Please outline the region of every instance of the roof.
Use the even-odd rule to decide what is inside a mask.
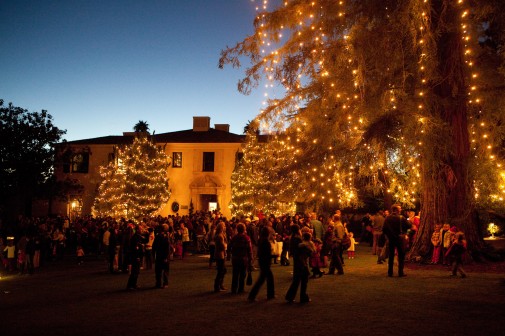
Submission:
[[[240,135],[221,130],[217,130],[210,127],[208,131],[193,131],[192,129],[180,131],[157,134],[152,135],[156,143],[241,143],[245,140],[245,135]],[[67,144],[78,145],[78,144],[87,145],[101,145],[99,144],[107,145],[132,143],[133,141],[134,135],[115,136],[110,136],[100,137],[80,140],[68,141]]]

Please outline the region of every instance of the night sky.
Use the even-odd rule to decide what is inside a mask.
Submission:
[[[221,49],[234,45],[252,33],[256,2],[249,0],[167,0],[161,1],[100,0],[28,1],[0,1],[0,72],[0,99],[32,111],[47,110],[54,118],[54,124],[67,132],[65,139],[72,140],[119,134],[130,130],[140,120],[147,121],[151,131],[159,133],[191,129],[193,116],[211,116],[211,123],[229,123],[232,132],[241,134],[248,120],[252,120],[261,109],[264,91],[260,88],[247,97],[237,92],[237,82],[243,76],[245,68],[235,69],[229,66],[222,70],[217,67]]]

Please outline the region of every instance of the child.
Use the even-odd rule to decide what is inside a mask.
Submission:
[[[355,245],[358,244],[355,240],[352,232],[349,232],[348,235],[350,239],[350,243],[351,241],[349,248],[347,249],[348,255],[348,259],[354,259],[355,255]]]
[[[440,234],[441,226],[440,224],[436,224],[431,238],[431,242],[433,246],[433,251],[431,264],[438,264],[440,259],[441,247],[441,243]]]
[[[79,245],[78,244],[76,253],[77,255],[77,264],[80,265],[83,263],[83,258],[85,254],[83,249],[81,245]]]
[[[450,276],[453,277],[457,276],[457,272],[459,271],[461,278],[465,278],[466,274],[462,266],[462,262],[463,256],[467,249],[467,243],[464,236],[463,232],[457,232],[454,237],[454,239],[446,254],[451,262],[452,267],[452,271]]]
[[[9,271],[14,271],[16,268],[16,257],[15,252],[16,248],[14,245],[14,237],[7,237],[7,239],[8,245],[5,247],[3,252],[8,252],[6,253],[7,257],[7,261],[6,266],[7,264],[6,270]]]
[[[314,245],[314,251],[311,256],[310,259],[310,264],[312,268],[312,274],[311,278],[321,277],[325,274],[320,269],[321,267],[325,267],[324,263],[324,259],[321,258],[322,241],[317,238],[313,241]]]
[[[448,223],[444,223],[440,231],[440,235],[442,260],[442,264],[445,266],[449,266],[449,261],[446,255],[452,241],[452,234],[450,225]]]

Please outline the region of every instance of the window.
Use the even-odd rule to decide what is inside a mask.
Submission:
[[[63,167],[64,172],[67,173],[88,173],[89,167],[89,153],[77,153],[72,156],[70,164],[65,164]]]
[[[172,167],[175,168],[182,168],[182,152],[173,152],[172,157]]]
[[[213,172],[214,170],[214,161],[215,153],[213,152],[204,152],[203,155],[203,171],[206,172]]]

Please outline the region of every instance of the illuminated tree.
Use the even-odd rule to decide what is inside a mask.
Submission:
[[[117,160],[101,168],[100,172],[103,179],[98,191],[98,195],[95,200],[94,210],[98,215],[115,217],[138,218],[154,215],[168,200],[170,196],[167,173],[168,164],[167,157],[163,150],[156,147],[145,133],[139,135],[134,138],[133,144],[117,151]]]
[[[285,135],[260,135],[256,126],[251,123],[246,129],[246,139],[243,149],[243,157],[237,160],[236,166],[231,178],[232,188],[232,198],[230,207],[234,216],[249,215],[253,214],[260,210],[266,213],[280,214],[294,211],[297,196],[295,188],[297,179],[296,172],[290,170],[289,162],[294,159],[293,153],[285,141]]]
[[[430,240],[434,224],[448,221],[465,231],[470,248],[475,251],[482,246],[480,231],[474,216],[475,202],[484,196],[473,187],[483,184],[496,190],[495,201],[503,204],[504,186],[477,181],[478,176],[490,176],[492,182],[498,181],[503,171],[495,145],[504,145],[499,126],[503,124],[503,106],[489,96],[500,97],[503,90],[503,73],[497,71],[502,60],[504,35],[503,23],[504,3],[499,1],[473,2],[461,0],[351,1],[323,0],[317,1],[293,0],[284,2],[277,8],[268,12],[268,1],[264,2],[255,20],[255,33],[221,54],[220,65],[241,66],[240,57],[247,57],[251,63],[237,89],[247,95],[263,78],[271,88],[275,82],[282,98],[269,99],[257,119],[268,128],[283,128],[296,135],[295,143],[302,154],[292,168],[300,172],[309,171],[314,162],[322,162],[349,181],[354,176],[367,176],[372,189],[408,206],[420,203],[422,212],[420,229],[410,254],[410,258],[427,257],[431,246]],[[312,181],[312,189],[329,177],[320,175]],[[492,81],[477,72],[481,68],[494,76]],[[315,197],[323,197],[324,187],[314,191]],[[493,48],[484,46],[482,41],[493,41]]]

